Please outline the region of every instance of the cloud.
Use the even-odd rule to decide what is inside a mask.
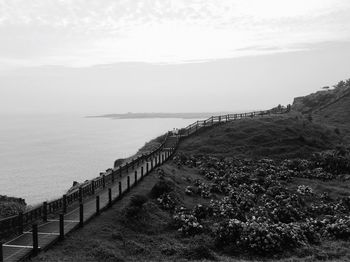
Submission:
[[[346,0],[202,0],[123,0],[116,1],[80,0],[0,0],[0,67],[54,64],[70,66],[87,66],[124,61],[132,61],[177,63],[198,60],[225,58],[250,55],[265,54],[276,52],[289,52],[299,50],[297,46],[327,41],[350,41],[350,2]]]

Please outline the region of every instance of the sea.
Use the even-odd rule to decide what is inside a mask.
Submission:
[[[52,200],[62,196],[72,185],[73,181],[81,182],[99,176],[100,172],[112,167],[115,160],[121,158],[126,158],[134,154],[148,141],[174,128],[182,128],[195,121],[195,119],[167,118],[132,119],[91,118],[79,115],[32,115],[28,116],[18,115],[0,115],[0,195],[4,195],[24,198],[27,204],[33,206],[45,201]]]

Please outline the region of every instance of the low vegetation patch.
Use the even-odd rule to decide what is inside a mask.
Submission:
[[[280,253],[319,244],[324,241],[337,240],[350,241],[350,195],[331,198],[326,192],[319,192],[308,185],[291,186],[294,178],[313,180],[316,185],[318,180],[323,181],[333,181],[341,178],[341,174],[350,172],[350,154],[345,148],[340,150],[315,154],[310,160],[302,159],[287,160],[277,163],[270,159],[253,160],[227,159],[206,156],[188,157],[181,155],[174,158],[178,168],[189,167],[196,167],[205,180],[201,182],[195,181],[191,187],[199,189],[192,191],[201,192],[204,187],[211,193],[219,193],[222,197],[218,199],[212,199],[209,205],[197,205],[191,209],[177,207],[173,218],[173,225],[183,237],[187,237],[204,234],[210,236],[217,247],[217,251],[239,254],[254,254],[258,256],[273,256]],[[350,187],[350,181],[341,181]],[[204,198],[208,197],[199,193],[198,196]]]

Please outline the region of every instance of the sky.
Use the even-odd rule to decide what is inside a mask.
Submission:
[[[292,103],[294,97],[317,91],[323,86],[335,84],[340,80],[350,78],[350,0],[102,0],[0,0],[0,113],[37,114],[58,113],[99,114],[133,112],[194,112],[233,111],[269,108],[278,104]]]

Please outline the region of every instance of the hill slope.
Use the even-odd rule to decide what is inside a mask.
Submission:
[[[303,157],[308,158],[313,153],[322,150],[332,149],[342,141],[340,136],[331,128],[327,128],[319,124],[314,123],[295,115],[288,115],[284,116],[260,118],[256,119],[247,119],[228,123],[205,130],[199,135],[184,141],[179,148],[180,152],[185,152],[189,154],[210,154],[219,156],[259,158],[262,157],[270,157],[276,159],[282,159],[292,157]]]
[[[346,81],[342,81],[335,85],[333,89],[325,91],[320,91],[310,95],[302,97],[295,98],[293,104],[292,109],[295,111],[305,115],[311,115],[313,119],[317,122],[329,125],[337,128],[344,138],[346,142],[350,143],[350,79]]]

